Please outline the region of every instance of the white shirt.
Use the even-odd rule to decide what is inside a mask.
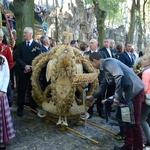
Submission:
[[[91,53],[96,52],[98,52],[98,49],[94,51],[92,50],[91,49]]]
[[[49,46],[42,45],[47,49],[48,52],[49,50]]]
[[[111,52],[109,48],[106,48],[108,53],[109,53],[110,57],[112,57],[112,56]]]
[[[32,44],[33,40],[33,39],[27,41],[26,42],[26,46],[28,42],[29,41],[29,43],[30,41],[29,46]]]
[[[132,52],[128,52],[125,50],[131,60],[132,62],[131,53]]]
[[[1,69],[1,65],[0,68],[0,91],[2,91],[6,93],[7,91],[8,83],[9,85],[10,75],[8,63],[5,57],[1,55],[0,56],[2,56],[5,60],[5,61],[2,67],[2,71]]]

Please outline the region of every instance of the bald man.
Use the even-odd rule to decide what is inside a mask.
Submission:
[[[19,44],[15,52],[15,56],[16,62],[18,65],[17,72],[18,70],[18,91],[17,106],[18,104],[17,114],[20,118],[21,117],[23,116],[24,104],[25,98],[25,94],[28,88],[29,100],[30,106],[32,109],[36,109],[37,107],[37,106],[31,95],[31,82],[30,78],[31,78],[32,67],[32,63],[33,59],[41,53],[40,49],[41,47],[41,45],[34,40],[33,39],[33,29],[30,27],[26,27],[23,31],[24,41]]]
[[[85,55],[89,55],[94,52],[98,52],[103,58],[106,58],[107,57],[105,53],[101,51],[100,50],[98,45],[98,41],[95,39],[91,39],[89,43],[89,48],[90,50],[84,53],[84,57]],[[98,113],[101,118],[105,118],[103,116],[103,106],[101,102],[102,98],[103,100],[103,95],[100,95],[97,99],[97,103],[96,101],[97,105],[97,109]],[[87,112],[87,119],[91,118],[93,114],[93,112],[94,104],[91,106],[90,106]],[[98,79],[99,79],[99,83],[100,85],[103,77],[103,75],[101,74],[99,74]]]
[[[103,56],[103,58],[106,58],[106,54],[105,53],[100,51],[98,44],[98,41],[95,39],[91,39],[89,43],[89,48],[90,50],[84,53],[84,55],[88,55],[94,52],[97,52]]]

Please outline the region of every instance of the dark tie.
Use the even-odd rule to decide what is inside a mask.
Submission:
[[[29,47],[30,45],[30,41],[27,41],[26,46]]]

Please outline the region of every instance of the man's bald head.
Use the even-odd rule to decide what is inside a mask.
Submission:
[[[91,39],[89,43],[90,50],[96,51],[98,48],[98,41],[95,39]]]

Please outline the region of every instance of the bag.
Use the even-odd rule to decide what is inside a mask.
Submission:
[[[105,112],[106,122],[110,124],[111,125],[115,125],[120,126],[122,122],[123,123],[128,123],[129,126],[135,124],[134,111],[132,102],[129,100],[122,100],[121,99],[120,104],[116,105],[111,105],[113,104],[113,100],[112,98],[108,98],[108,100],[107,98],[104,105],[105,107]],[[113,106],[113,108],[110,109],[110,104],[112,108]],[[113,111],[110,110],[113,109]]]
[[[145,102],[149,107],[150,105],[150,94],[145,94]]]

